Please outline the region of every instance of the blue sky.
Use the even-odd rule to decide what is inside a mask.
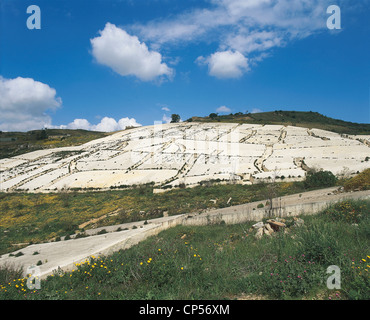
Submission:
[[[44,127],[79,128],[106,131],[122,129],[127,125],[151,125],[156,121],[167,121],[172,113],[178,113],[184,121],[192,116],[204,116],[214,112],[226,113],[282,110],[315,111],[334,118],[363,123],[370,123],[370,23],[370,1],[288,0],[122,0],[3,0],[1,4],[0,47],[0,130],[6,131],[38,129]],[[325,10],[334,3],[341,9],[341,30],[328,30],[326,23],[330,15]],[[28,5],[38,5],[41,11],[41,29],[28,30],[26,23],[31,14],[26,13]]]

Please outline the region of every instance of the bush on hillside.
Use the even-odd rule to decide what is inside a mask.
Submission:
[[[307,174],[304,184],[306,188],[310,189],[311,188],[329,187],[333,186],[337,183],[337,179],[331,171],[319,171],[315,172],[310,170]]]
[[[367,218],[369,214],[369,203],[365,201],[356,201],[349,199],[350,200],[343,201],[335,204],[324,210],[322,214],[328,217],[333,221],[341,221],[351,223],[359,223],[363,219]]]
[[[369,190],[370,188],[370,167],[359,174],[347,181],[343,186],[345,190],[345,191],[356,190]]]

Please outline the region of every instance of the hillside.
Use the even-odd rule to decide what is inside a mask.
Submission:
[[[238,113],[226,115],[217,115],[213,117],[206,116],[202,117],[195,116],[185,121],[188,122],[211,122],[256,124],[265,125],[271,124],[276,125],[294,126],[306,128],[315,128],[335,132],[340,134],[363,135],[370,135],[370,124],[366,123],[356,123],[330,118],[316,112],[284,111],[279,111],[256,113]],[[0,159],[8,158],[34,151],[44,149],[61,147],[78,146],[90,141],[104,137],[113,133],[97,132],[79,129],[75,130],[67,129],[48,129],[46,130],[36,130],[25,132],[0,132]]]
[[[281,125],[270,125],[239,123],[207,123],[184,122],[164,124],[159,126],[146,126],[118,132],[97,140],[91,141],[82,145],[40,150],[6,159],[0,159],[1,191],[9,192],[20,191],[35,191],[52,192],[64,189],[79,190],[97,190],[120,189],[149,183],[155,185],[155,193],[173,188],[200,185],[212,180],[222,183],[232,183],[251,184],[263,180],[275,179],[281,181],[289,181],[302,180],[309,168],[320,168],[331,171],[334,175],[341,175],[344,170],[351,175],[369,168],[368,158],[369,154],[370,136],[343,135],[323,130]],[[65,143],[72,136],[55,143]]]
[[[27,132],[0,132],[0,159],[7,158],[42,149],[62,147],[81,145],[92,140],[104,137],[111,133],[107,133],[90,131],[79,129],[75,130],[67,129],[48,129],[46,130],[35,130]]]
[[[366,135],[370,134],[370,124],[366,123],[355,123],[331,118],[316,112],[286,111],[279,110],[278,111],[255,113],[238,113],[226,115],[209,116],[201,117],[193,117],[187,120],[189,122],[219,122],[238,123],[280,125],[287,125],[308,128],[315,128],[335,132],[341,134]]]
[[[370,200],[354,201],[347,200],[337,203],[316,214],[285,218],[283,231],[275,232],[258,237],[254,227],[256,220],[230,225],[223,220],[202,226],[179,225],[148,238],[137,245],[106,255],[92,251],[86,258],[82,258],[67,270],[58,269],[41,282],[41,290],[29,289],[26,285],[28,279],[22,277],[22,272],[8,267],[21,261],[34,261],[41,270],[50,268],[51,256],[45,256],[46,246],[50,245],[60,249],[52,258],[59,259],[61,252],[88,249],[87,242],[92,238],[66,239],[47,244],[34,245],[4,256],[3,261],[9,262],[0,264],[0,300],[49,300],[53,299],[72,300],[155,300],[202,300],[206,299],[222,300],[227,299],[332,300],[369,300],[369,268],[370,256],[365,254],[370,247],[368,232],[370,226],[369,214]],[[340,268],[342,288],[334,290],[327,287],[328,267],[334,265]],[[133,230],[120,230],[95,236],[103,242],[107,236],[117,238],[134,233],[141,234],[151,227],[147,224]],[[266,224],[266,218],[261,223]]]

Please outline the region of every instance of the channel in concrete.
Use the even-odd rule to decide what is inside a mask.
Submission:
[[[268,207],[257,208],[258,204],[266,204],[266,201],[261,201],[218,209],[210,210],[206,212],[186,214],[153,219],[146,222],[142,221],[98,228],[85,231],[90,237],[62,241],[36,244],[31,245],[11,253],[3,255],[0,259],[0,265],[12,265],[16,267],[21,267],[25,270],[41,261],[39,277],[44,278],[60,268],[65,271],[73,269],[76,263],[80,263],[92,256],[99,256],[108,255],[121,249],[126,249],[162,231],[180,224],[185,225],[204,225],[218,223],[222,221],[228,224],[242,223],[248,221],[260,221],[263,217],[276,216],[283,217],[317,213],[329,205],[345,199],[370,199],[370,190],[346,193],[336,193],[336,187],[282,197],[273,201],[274,205],[272,212],[269,212]],[[97,234],[101,229],[105,229],[107,233]],[[17,256],[20,251],[23,255]]]

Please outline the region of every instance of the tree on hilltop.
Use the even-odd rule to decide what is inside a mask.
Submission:
[[[169,123],[176,123],[180,122],[180,116],[177,114],[172,114],[171,117],[171,122]]]

